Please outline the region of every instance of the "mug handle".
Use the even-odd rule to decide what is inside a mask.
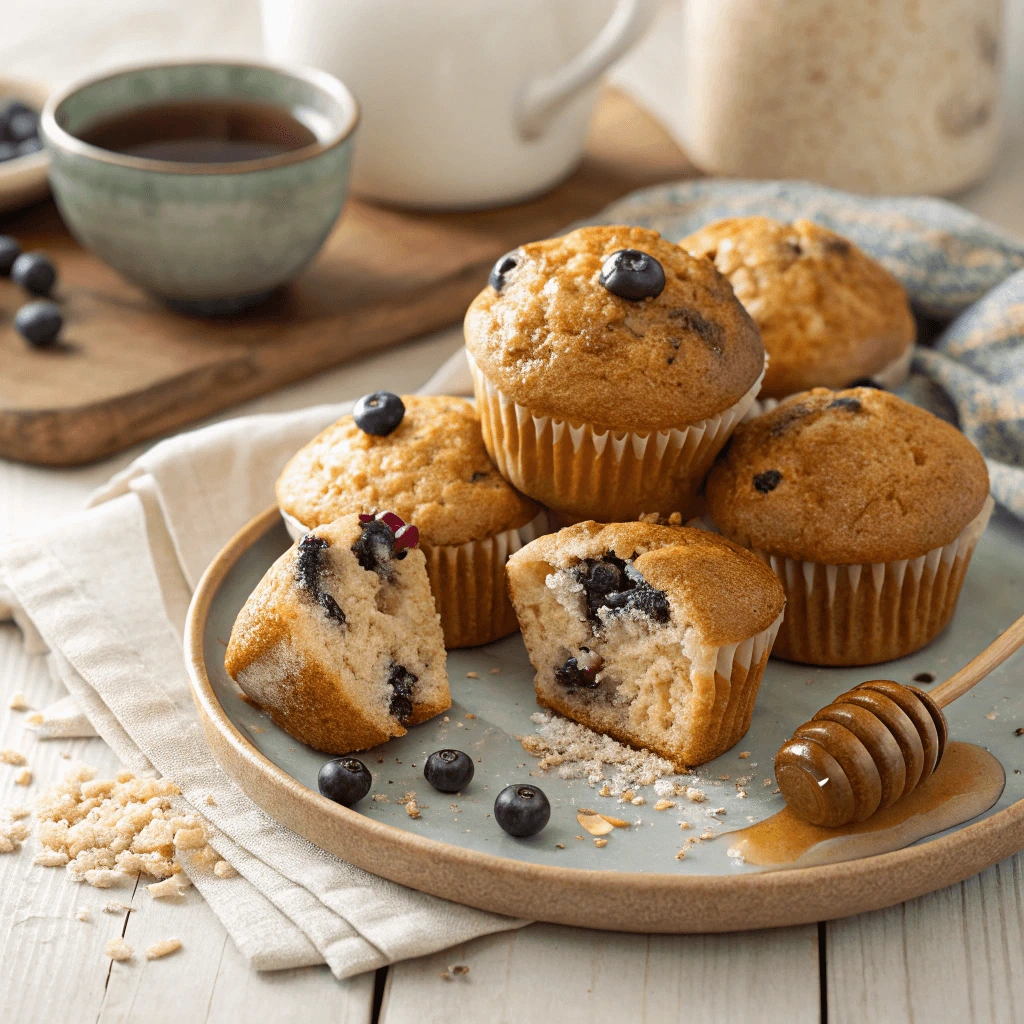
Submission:
[[[652,23],[661,5],[661,0],[618,0],[613,13],[599,34],[577,56],[552,74],[530,81],[524,86],[516,103],[515,122],[520,137],[525,141],[537,140],[545,133],[556,116],[579,92],[594,82],[615,61],[640,40]]]

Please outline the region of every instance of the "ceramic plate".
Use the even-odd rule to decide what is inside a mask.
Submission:
[[[44,198],[48,193],[47,172],[48,158],[44,152],[0,163],[0,214],[14,210]],[[0,102],[12,98],[20,100],[38,112],[42,109],[49,91],[46,87],[38,83],[0,77]]]
[[[983,816],[897,852],[824,866],[766,871],[730,858],[727,832],[768,816],[783,806],[771,778],[774,754],[793,729],[840,693],[868,678],[890,678],[907,684],[926,671],[942,680],[961,667],[1018,616],[1024,587],[1024,528],[997,510],[974,555],[956,616],[948,629],[924,651],[869,670],[813,668],[772,660],[767,667],[749,733],[737,747],[685,778],[708,799],[656,812],[653,788],[637,790],[642,806],[598,796],[598,786],[583,778],[561,779],[556,768],[543,774],[517,738],[538,731],[530,665],[519,634],[481,648],[450,652],[448,661],[453,703],[449,714],[413,728],[407,736],[360,755],[375,776],[371,793],[354,811],[330,803],[316,792],[316,777],[325,757],[295,741],[245,702],[223,667],[224,650],[237,612],[268,567],[290,544],[276,511],[268,510],[233,539],[206,573],[194,597],[185,641],[197,701],[212,747],[225,770],[274,817],[329,851],[374,872],[424,891],[489,910],[549,921],[623,930],[680,932],[726,930],[814,921],[886,906],[959,880],[1024,847],[1024,738],[1013,734],[1024,721],[1024,692],[1019,684],[1021,656],[1012,659],[948,710],[951,738],[981,744],[997,756],[1006,771],[1006,787],[999,801]],[[503,834],[490,815],[495,795],[508,783],[528,780],[540,785],[551,800],[552,819],[541,835],[522,841]],[[477,760],[474,782],[460,798],[434,792],[421,776],[426,754],[446,745],[465,750]],[[576,821],[576,810],[586,807],[626,819],[632,827],[611,833],[600,848]],[[682,861],[675,858],[686,837],[710,831],[718,838],[697,843]],[[422,814],[412,819],[398,799],[414,791]]]

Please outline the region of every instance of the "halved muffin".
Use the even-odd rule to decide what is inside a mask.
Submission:
[[[537,702],[618,740],[656,752],[682,768],[707,762],[738,742],[749,726],[754,702],[785,604],[784,591],[772,572],[755,556],[722,537],[698,530],[641,523],[602,525],[588,521],[531,542],[508,561],[511,596],[535,673]]]
[[[376,516],[351,514],[311,531],[274,563],[245,603],[235,622],[225,656],[225,668],[251,701],[266,710],[275,723],[297,739],[321,751],[337,755],[370,748],[451,707],[442,632],[430,590],[423,553],[413,547],[418,535],[391,512]]]

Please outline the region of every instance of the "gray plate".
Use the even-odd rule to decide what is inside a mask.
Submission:
[[[375,776],[371,793],[387,795],[388,803],[366,798],[356,809],[382,822],[449,844],[523,861],[573,868],[700,875],[725,875],[758,870],[727,857],[729,839],[700,843],[680,862],[673,857],[685,838],[711,829],[716,835],[766,817],[782,807],[782,798],[762,781],[771,778],[774,753],[797,726],[840,693],[868,678],[889,678],[909,684],[917,673],[933,672],[939,682],[959,669],[1020,615],[1024,603],[1024,527],[997,509],[975,552],[954,621],[932,645],[907,658],[866,669],[815,668],[771,660],[767,668],[748,735],[734,749],[685,778],[708,794],[705,804],[680,801],[675,808],[655,813],[653,788],[640,790],[647,803],[638,807],[599,797],[585,779],[564,780],[552,771],[543,774],[515,737],[536,731],[532,670],[519,634],[485,647],[451,652],[448,658],[453,704],[447,715],[413,728],[407,736],[360,755]],[[230,719],[267,758],[313,791],[324,756],[302,745],[240,699],[240,692],[223,668],[223,651],[239,608],[273,561],[290,545],[283,525],[276,526],[256,542],[230,571],[213,600],[203,643],[211,685]],[[980,744],[997,756],[1006,770],[1007,788],[986,817],[1024,797],[1024,738],[1013,734],[1024,721],[1024,688],[1019,684],[1024,656],[1017,654],[947,710],[951,738]],[[490,815],[494,798],[506,784],[528,780],[540,785],[552,803],[549,827],[533,839],[517,840],[503,834]],[[428,753],[447,745],[465,750],[477,760],[475,780],[460,798],[437,793],[424,780],[421,769]],[[579,807],[588,807],[632,821],[634,828],[613,831],[605,848],[598,848],[574,819]],[[396,800],[411,790],[416,793],[422,816],[413,820]],[[739,775],[752,776],[741,799],[734,783]],[[716,821],[709,812],[724,807]],[[683,819],[692,829],[680,832]]]

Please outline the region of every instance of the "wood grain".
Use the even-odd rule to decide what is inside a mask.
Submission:
[[[863,1021],[955,1021],[964,1024],[1024,1021],[1024,855],[1017,855],[966,881],[893,908],[830,923],[826,926],[828,1014],[829,1024],[858,1024]]]
[[[25,249],[44,249],[54,257],[61,277],[55,294],[65,312],[64,345],[51,351],[32,351],[15,333],[6,316],[0,327],[0,457],[50,465],[73,465],[93,460],[358,356],[459,321],[498,256],[521,242],[549,236],[635,188],[691,174],[690,166],[660,125],[621,94],[608,90],[597,110],[585,159],[571,177],[547,195],[512,208],[458,214],[414,213],[351,201],[317,260],[297,281],[257,309],[237,316],[206,320],[175,316],[78,246],[64,228],[53,205],[47,202],[0,222],[0,231],[16,235]],[[0,308],[11,317],[25,296],[10,281],[0,281]]]
[[[819,980],[817,928],[808,927],[729,936],[636,936],[536,925],[526,929],[489,936],[434,955],[396,965],[390,970],[380,1017],[381,1024],[475,1024],[482,1021],[500,1021],[504,1024],[534,1024],[538,1021],[556,1021],[562,1024],[586,1024],[598,1020],[626,1020],[640,1024],[685,1024],[694,1021],[757,1021],[766,1024],[810,1024],[819,1020]],[[441,976],[449,965],[468,965],[469,972],[446,980]]]

